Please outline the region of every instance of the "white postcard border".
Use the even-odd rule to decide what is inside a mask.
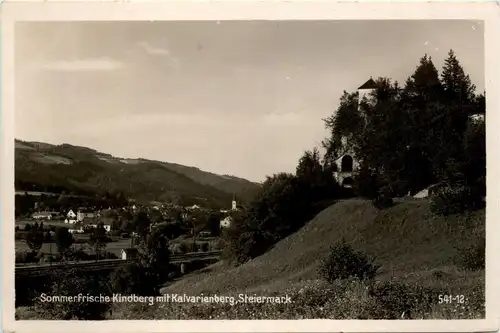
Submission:
[[[200,0],[192,2],[180,1],[164,1],[112,3],[108,1],[94,2],[9,2],[2,4],[2,36],[1,40],[2,62],[2,93],[0,158],[2,162],[0,175],[3,242],[2,260],[3,329],[7,331],[24,332],[88,332],[101,330],[111,332],[269,332],[328,331],[357,332],[480,332],[498,330],[500,288],[498,280],[500,273],[498,257],[499,249],[495,237],[500,232],[496,219],[499,215],[499,186],[495,170],[500,170],[499,159],[495,153],[500,145],[500,136],[497,127],[499,120],[500,72],[498,64],[500,57],[498,42],[500,35],[500,6],[496,3],[467,3],[433,2],[392,3],[312,1],[289,0],[285,2],[273,0],[263,1],[217,1]],[[487,303],[486,320],[416,320],[412,321],[366,320],[291,320],[257,321],[243,320],[208,321],[105,321],[101,322],[53,321],[14,321],[14,162],[14,24],[20,21],[108,21],[199,20],[282,20],[411,19],[458,19],[485,20],[485,85],[487,93],[487,183],[487,210],[486,297]]]

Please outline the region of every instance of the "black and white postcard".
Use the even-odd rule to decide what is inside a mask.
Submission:
[[[2,15],[2,190],[4,326],[7,331],[62,332],[118,331],[122,332],[205,331],[381,331],[498,331],[498,246],[495,239],[498,215],[497,132],[499,101],[499,9],[492,3],[388,3],[175,1],[158,3],[5,3]]]

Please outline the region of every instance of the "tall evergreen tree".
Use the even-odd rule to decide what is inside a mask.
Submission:
[[[414,107],[422,107],[425,102],[432,100],[436,100],[442,93],[442,86],[439,78],[439,74],[433,62],[431,57],[426,54],[420,60],[420,62],[415,71],[407,80],[403,94],[403,98],[412,98],[411,102]]]
[[[454,51],[450,50],[444,64],[441,76],[441,81],[445,91],[447,99],[450,102],[465,105],[472,103],[475,98],[475,85],[471,81],[469,75],[465,73],[464,69],[455,55]]]

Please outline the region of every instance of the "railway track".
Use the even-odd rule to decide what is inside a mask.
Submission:
[[[22,265],[16,265],[15,269],[15,273],[21,273],[32,274],[48,272],[48,271],[56,269],[83,269],[87,271],[104,270],[111,270],[117,267],[134,261],[134,259],[123,260],[121,259],[106,259],[104,260],[96,261],[74,262],[70,262],[50,264]],[[175,254],[170,257],[170,263],[175,264],[180,264],[198,261],[214,261],[219,259],[221,251],[212,251],[208,252],[197,252],[182,254]]]

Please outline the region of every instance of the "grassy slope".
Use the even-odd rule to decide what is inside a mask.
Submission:
[[[382,264],[382,274],[379,279],[399,278],[404,280],[447,287],[466,288],[469,284],[482,283],[484,272],[468,273],[457,271],[453,263],[453,258],[456,254],[455,246],[463,246],[476,240],[478,235],[485,232],[485,214],[484,210],[465,215],[436,218],[429,214],[428,202],[419,200],[405,201],[385,211],[377,211],[368,201],[352,199],[334,204],[320,213],[299,231],[278,243],[275,247],[263,255],[237,268],[228,268],[222,263],[212,266],[205,273],[188,276],[164,289],[169,292],[194,294],[205,293],[254,292],[273,292],[297,282],[318,279],[317,268],[320,261],[327,253],[330,246],[344,238],[358,250],[375,255],[378,263]],[[436,279],[437,274],[444,276]]]

